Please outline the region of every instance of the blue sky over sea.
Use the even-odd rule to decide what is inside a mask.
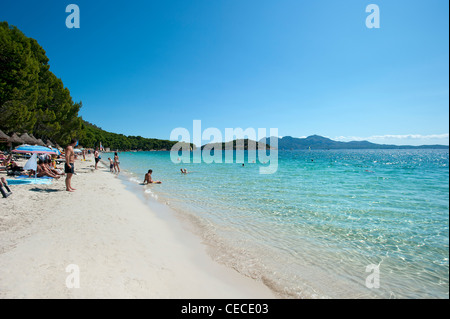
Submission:
[[[449,87],[449,2],[440,0],[422,1],[336,1],[258,0],[134,1],[122,2],[75,0],[70,2],[58,1],[5,1],[0,2],[0,19],[16,26],[28,36],[36,39],[44,48],[50,60],[51,69],[69,89],[74,100],[84,102],[80,114],[84,119],[112,132],[168,139],[172,130],[178,127],[192,128],[193,120],[202,120],[202,128],[278,128],[279,135],[299,137],[317,134],[339,140],[365,139],[382,144],[448,144]],[[71,2],[80,7],[80,29],[68,29],[64,23],[68,14],[64,11]],[[372,2],[380,7],[380,29],[367,29],[365,22],[368,15],[365,9]]]

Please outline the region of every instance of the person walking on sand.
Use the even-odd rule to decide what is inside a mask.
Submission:
[[[120,164],[118,154],[117,152],[113,153],[115,154],[114,157],[114,171],[120,173],[120,169],[119,164]]]
[[[74,173],[74,159],[75,161],[74,149],[73,149],[77,143],[77,139],[72,139],[69,145],[66,147],[65,152],[65,161],[66,159],[65,168],[66,178],[65,182],[66,186],[66,191],[72,192],[76,190],[71,185],[71,180]]]
[[[143,181],[144,186],[146,184],[160,184],[163,182],[159,181],[153,181],[151,176],[152,172],[151,168],[146,175],[145,173],[144,182]]]
[[[95,150],[94,154],[95,160],[95,170],[97,170],[97,166],[99,161],[100,160],[98,146]]]

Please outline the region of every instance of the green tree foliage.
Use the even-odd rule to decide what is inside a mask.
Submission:
[[[0,22],[0,29],[0,128],[9,133],[14,131],[31,133],[44,139],[50,138],[60,144],[66,144],[71,138],[85,135],[81,128],[82,121],[78,116],[78,112],[81,107],[81,103],[74,103],[71,98],[69,90],[65,88],[61,80],[56,77],[49,69],[48,59],[43,48],[33,39],[26,37],[21,31],[5,22]]]
[[[133,149],[141,149],[145,150],[170,148],[175,142],[137,137],[129,137],[119,134],[110,133],[82,120],[78,113],[82,106],[82,102],[73,102],[69,90],[63,84],[50,70],[49,61],[44,50],[34,39],[26,37],[17,27],[11,26],[6,22],[0,22],[0,129],[6,133],[18,132],[22,133],[26,132],[44,140],[49,139],[61,145],[65,145],[74,137],[80,139],[80,144],[86,147],[97,147],[101,141],[103,146],[118,150]]]
[[[98,127],[85,121],[83,123],[83,127],[85,131],[85,136],[80,140],[80,144],[86,147],[92,147],[92,148],[100,146],[100,142],[104,147],[108,147],[112,150],[145,150],[143,151],[152,150],[159,150],[163,149],[170,150],[171,148],[176,142],[167,140],[151,139],[138,136],[124,136],[126,135],[112,133],[105,131]]]

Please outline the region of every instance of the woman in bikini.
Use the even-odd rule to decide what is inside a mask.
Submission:
[[[120,174],[120,170],[119,163],[120,165],[118,154],[119,153],[115,152],[114,159],[114,171],[117,172],[117,170]]]

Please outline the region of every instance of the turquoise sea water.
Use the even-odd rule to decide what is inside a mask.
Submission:
[[[121,178],[131,185],[132,189],[152,201],[156,200],[169,206],[179,218],[187,220],[202,238],[212,258],[246,275],[260,280],[281,296],[299,298],[449,298],[449,150],[336,150],[332,151],[279,151],[278,172],[271,175],[259,175],[259,163],[210,164],[172,163],[169,152],[132,152],[119,154],[122,169]],[[375,275],[373,268],[365,269],[370,265],[379,266],[379,288],[367,288],[366,277]],[[153,179],[164,181],[161,185],[140,185],[148,168],[153,170]],[[185,175],[179,173],[182,166],[192,173]],[[104,159],[112,155],[104,154]]]

